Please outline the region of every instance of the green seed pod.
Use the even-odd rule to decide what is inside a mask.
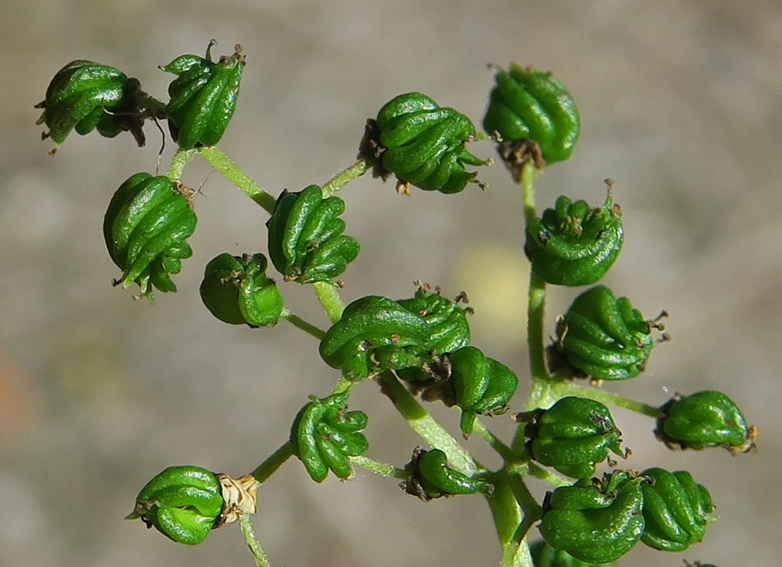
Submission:
[[[274,325],[280,318],[283,308],[283,299],[274,281],[268,278],[265,272],[267,265],[266,257],[260,253],[252,255],[246,254],[240,257],[224,253],[216,257],[207,264],[203,280],[200,287],[200,295],[205,305],[214,316],[224,322],[231,324],[247,324],[252,327]]]
[[[450,108],[441,108],[431,98],[416,92],[399,95],[385,104],[378,113],[376,123],[379,130],[379,142],[383,149],[382,156],[383,175],[394,174],[402,184],[411,184],[428,191],[439,191],[446,194],[461,192],[469,182],[476,182],[476,172],[465,171],[465,164],[477,166],[487,163],[467,151],[464,144],[475,135],[475,129],[470,119]]]
[[[106,245],[113,261],[123,271],[123,275],[115,284],[121,283],[125,289],[135,282],[141,287],[141,295],[154,301],[152,286],[164,292],[177,291],[169,276],[181,271],[181,259],[192,256],[192,250],[185,240],[194,233],[197,219],[189,200],[172,180],[165,176],[153,177],[146,173],[139,173],[132,176],[122,184],[112,198],[105,216],[103,228]]]
[[[123,130],[132,129],[120,115],[132,113],[135,100],[134,94],[141,89],[137,79],[130,79],[122,72],[114,68],[83,60],[77,60],[68,64],[59,71],[48,86],[45,100],[35,106],[44,110],[36,124],[45,123],[49,130],[43,137],[50,137],[59,146],[74,128],[78,134],[84,135],[95,129],[103,136],[111,138],[116,136]],[[139,144],[143,146],[143,132]]]
[[[410,479],[401,485],[405,491],[426,501],[444,496],[449,497],[455,495],[482,493],[491,493],[494,487],[485,481],[473,478],[451,468],[448,464],[446,453],[438,449],[434,449],[427,451],[418,448],[414,451],[412,460],[405,468],[410,474]]]
[[[530,551],[533,561],[535,567],[615,567],[615,563],[588,563],[574,557],[565,551],[555,549],[550,546],[543,540],[539,540],[530,546]]]
[[[526,445],[534,459],[543,465],[552,466],[561,473],[576,478],[586,478],[594,475],[594,465],[607,459],[609,450],[618,456],[624,456],[621,447],[621,433],[616,426],[607,407],[599,402],[578,397],[564,397],[547,410],[538,410],[533,421],[527,424],[524,434],[530,439]]]
[[[733,454],[754,450],[757,430],[754,426],[748,427],[740,409],[729,397],[719,391],[701,391],[684,397],[677,395],[660,408],[663,414],[658,420],[655,433],[659,439],[672,448],[703,450],[703,448],[719,446],[727,448]]]
[[[346,307],[340,320],[329,329],[320,344],[319,351],[322,358],[329,366],[342,370],[344,374],[354,380],[360,380],[383,370],[404,368],[419,365],[419,357],[425,354],[424,345],[429,337],[427,324],[422,318],[404,308],[391,299],[377,296],[368,296],[355,301]]]
[[[179,76],[169,85],[168,91],[171,98],[166,108],[166,115],[172,128],[172,134],[181,149],[190,149],[196,146],[213,146],[220,141],[235,110],[245,59],[241,52],[241,45],[235,45],[235,53],[229,56],[221,56],[218,62],[213,62],[211,56],[212,41],[207,49],[205,58],[192,55],[182,55],[167,65],[161,66],[162,70]]]
[[[471,345],[457,350],[449,355],[451,370],[457,405],[462,409],[460,427],[465,436],[469,436],[472,432],[476,414],[501,415],[507,411],[509,401],[514,394],[518,385],[518,378],[511,370],[494,359],[484,356],[480,350]]]
[[[431,292],[428,287],[421,285],[417,290],[414,298],[396,301],[401,306],[422,318],[429,327],[429,337],[424,346],[426,351],[438,355],[452,352],[469,344],[470,336],[470,331],[464,308],[460,306],[458,301],[452,301],[441,296],[439,291]]]
[[[713,511],[712,499],[704,486],[695,483],[690,473],[683,471],[670,472],[659,468],[651,468],[644,471],[642,475],[653,482],[642,485],[644,497],[643,512],[645,520],[645,530],[641,540],[647,545],[656,549],[670,551],[681,551],[693,544],[702,541],[707,524],[716,520],[707,516]]]
[[[642,314],[632,306],[626,297],[617,298],[609,288],[599,285],[584,292],[576,298],[566,314],[558,321],[556,349],[569,364],[579,371],[596,379],[611,380],[622,380],[635,377],[644,370],[651,351],[658,342],[651,334],[652,329],[662,330],[661,326],[654,321],[645,320]]]
[[[348,457],[362,455],[368,448],[368,443],[364,435],[358,432],[367,425],[367,417],[364,412],[356,411],[346,412],[347,393],[333,395],[323,399],[312,397],[310,402],[301,409],[292,425],[290,438],[295,453],[301,460],[312,479],[319,483],[324,481],[330,469],[338,478],[345,480],[352,476],[352,467]]]
[[[278,199],[274,212],[267,222],[269,254],[274,265],[287,281],[294,280],[303,283],[328,281],[344,272],[348,264],[358,256],[360,246],[354,238],[342,234],[346,223],[338,217],[345,211],[344,201],[337,197],[323,198],[321,189],[314,184],[297,193],[283,192]]]
[[[536,142],[545,161],[551,163],[564,160],[570,157],[580,133],[580,120],[577,108],[566,88],[550,74],[531,67],[524,69],[515,64],[511,64],[509,71],[499,70],[496,75],[496,87],[492,90],[489,104],[483,123],[484,129],[489,133],[498,132],[503,141],[517,142],[527,140]]]
[[[174,466],[166,469],[151,480],[138,494],[134,510],[126,519],[141,518],[148,528],[154,526],[157,530],[176,542],[192,545],[200,543],[215,526],[223,508],[223,501],[221,486],[215,474],[197,466]]]
[[[573,202],[566,196],[559,196],[553,209],[546,209],[540,218],[533,219],[527,226],[525,252],[532,265],[533,272],[549,284],[572,286],[590,285],[601,279],[617,258],[623,244],[623,233],[620,208],[612,203],[610,191],[602,207],[592,209],[586,202],[581,200]]]
[[[640,485],[645,481],[643,477],[634,478],[633,474],[616,470],[601,481],[597,479],[581,479],[571,486],[557,488],[547,499],[548,508],[539,527],[541,534],[551,547],[564,550],[578,559],[593,563],[612,562],[628,552],[640,539],[644,532],[643,493]]]

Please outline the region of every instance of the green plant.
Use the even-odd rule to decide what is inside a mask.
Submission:
[[[659,408],[601,390],[603,380],[625,380],[640,376],[658,339],[659,319],[647,320],[627,299],[598,284],[580,294],[557,323],[557,339],[548,349],[553,366],[547,368],[543,321],[547,285],[596,285],[617,258],[624,238],[620,212],[610,192],[598,208],[562,195],[538,218],[534,182],[543,166],[569,158],[579,136],[580,118],[568,90],[550,74],[513,65],[508,72],[498,69],[481,135],[466,116],[417,92],[396,96],[368,121],[357,162],[327,182],[273,198],[215,147],[233,115],[245,62],[240,47],[213,63],[208,45],[206,57],[183,55],[161,69],[178,75],[169,86],[170,102],[156,101],[116,69],[82,61],[73,62],[57,73],[47,91],[42,118],[58,148],[72,129],[83,135],[94,129],[109,138],[127,129],[140,141],[145,119],[167,120],[179,147],[165,176],[138,172],[123,183],[108,205],[103,234],[112,259],[122,271],[122,287],[139,284],[141,295],[153,300],[153,290],[176,291],[172,278],[192,252],[186,240],[197,227],[191,192],[179,181],[186,165],[199,154],[269,214],[267,253],[284,280],[311,286],[332,324],[323,330],[299,317],[283,304],[283,291],[268,276],[265,254],[219,255],[207,264],[200,292],[205,306],[222,322],[258,327],[285,320],[317,339],[319,356],[339,377],[325,396],[312,395],[292,420],[289,438],[251,473],[235,479],[192,466],[171,467],[154,477],[138,494],[131,518],[139,518],[178,543],[197,544],[219,526],[238,520],[259,567],[271,565],[255,535],[249,517],[255,510],[256,491],[291,457],[297,457],[315,483],[324,482],[330,473],[342,480],[352,479],[355,466],[398,480],[405,491],[427,501],[440,497],[482,495],[489,503],[502,551],[502,567],[579,567],[612,564],[640,542],[661,550],[682,550],[701,540],[712,517],[711,495],[685,471],[615,469],[609,454],[629,457],[621,448],[621,433],[606,405],[628,409],[657,421],[656,435],[671,448],[728,447],[733,454],[753,450],[756,433],[730,398],[714,390],[676,397]],[[344,307],[339,294],[341,276],[360,253],[357,239],[343,234],[345,201],[333,194],[369,170],[384,179],[394,174],[403,193],[414,187],[448,194],[462,192],[478,176],[464,167],[490,164],[467,151],[465,143],[494,135],[500,156],[521,188],[527,239],[524,250],[531,263],[527,329],[531,379],[526,400],[513,402],[519,381],[514,371],[471,344],[465,293],[451,300],[420,282],[413,297],[399,300],[369,294]],[[367,413],[348,409],[353,390],[374,381],[429,449],[414,448],[412,460],[401,468],[368,458]],[[459,428],[466,441],[474,432],[503,459],[499,468],[488,469],[419,403],[429,401],[460,409]],[[496,437],[484,421],[518,406],[516,434],[509,442]],[[526,484],[531,476],[549,483],[553,489],[539,503]],[[544,542],[528,547],[527,535],[537,523]],[[595,466],[605,460],[614,469],[594,479]],[[590,385],[573,379],[591,376]]]

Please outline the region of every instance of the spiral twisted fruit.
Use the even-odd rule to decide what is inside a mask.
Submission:
[[[565,551],[555,549],[550,546],[543,540],[539,540],[530,546],[530,551],[533,561],[535,567],[615,567],[615,563],[589,563],[576,558]]]
[[[376,122],[380,132],[379,140],[382,147],[382,165],[386,172],[394,174],[404,184],[411,184],[428,191],[439,191],[446,194],[461,192],[469,182],[476,182],[477,173],[465,171],[465,164],[474,166],[485,165],[485,161],[467,151],[465,144],[476,132],[470,119],[450,108],[439,107],[432,99],[420,93],[414,92],[399,95],[384,105],[378,113]]]
[[[222,511],[224,502],[220,483],[214,473],[196,466],[174,466],[164,470],[143,487],[137,497],[134,509],[127,519],[141,518],[148,527],[154,527],[175,542],[193,545],[200,543],[215,526]]]
[[[343,374],[354,380],[362,380],[372,374],[386,370],[419,366],[421,356],[425,354],[425,345],[429,337],[429,329],[426,322],[419,316],[409,311],[391,299],[379,296],[368,296],[353,302],[346,307],[340,320],[328,330],[319,347],[320,355],[329,366],[342,370]]]
[[[717,391],[702,391],[686,396],[676,396],[660,408],[664,415],[657,420],[656,436],[671,448],[702,450],[707,447],[722,446],[734,454],[755,450],[755,438],[758,430],[753,426],[748,427],[744,415],[735,403],[726,395]]]
[[[77,60],[68,64],[59,71],[52,80],[47,89],[45,100],[35,106],[44,110],[36,124],[45,123],[49,130],[43,137],[50,137],[59,146],[74,129],[78,134],[85,135],[95,129],[104,137],[115,137],[123,130],[118,123],[116,114],[124,109],[128,101],[128,90],[138,87],[138,81],[129,78],[123,73],[115,68],[83,60]]]
[[[494,487],[483,480],[474,478],[451,468],[448,463],[446,454],[437,448],[426,451],[419,448],[414,451],[412,460],[405,468],[410,474],[410,478],[402,486],[408,494],[412,494],[425,501],[441,497],[480,493],[491,493]]]
[[[312,185],[297,193],[283,192],[278,199],[273,213],[267,223],[269,255],[276,269],[289,281],[308,283],[324,281],[328,282],[345,271],[347,265],[357,257],[361,247],[354,238],[342,234],[345,229],[345,222],[338,217],[345,211],[344,201],[337,197],[324,198],[320,187]]]
[[[311,402],[302,408],[292,424],[290,439],[295,453],[301,460],[312,479],[319,483],[324,481],[330,469],[339,479],[346,480],[352,476],[352,467],[348,457],[362,455],[369,447],[365,436],[359,432],[366,427],[368,420],[367,415],[360,411],[346,411],[347,394],[336,394],[323,399],[311,398]]]
[[[642,488],[644,496],[643,513],[645,520],[645,529],[642,540],[645,544],[658,550],[673,551],[683,551],[693,544],[702,541],[708,523],[717,520],[708,516],[713,510],[712,500],[709,493],[705,487],[696,483],[688,471],[670,472],[660,468],[650,468],[641,473],[649,482],[643,484]]]
[[[524,69],[512,63],[508,72],[500,69],[495,76],[496,86],[491,92],[489,105],[483,123],[484,129],[490,133],[498,132],[503,141],[515,142],[531,140],[537,144],[544,160],[550,163],[566,160],[571,155],[580,133],[580,118],[576,106],[564,85],[550,74],[531,67]]]
[[[572,202],[567,196],[559,196],[553,209],[546,209],[541,216],[532,220],[527,227],[525,252],[532,265],[533,272],[549,284],[572,286],[590,285],[602,278],[619,255],[623,242],[623,233],[620,208],[612,203],[610,191],[603,205],[593,209],[583,200]]]
[[[280,318],[283,308],[283,299],[275,283],[266,276],[267,259],[263,254],[245,255],[240,257],[224,253],[216,257],[207,264],[203,280],[200,287],[200,294],[203,302],[214,316],[224,322],[231,324],[247,324],[252,327],[267,326],[274,325]]]
[[[518,378],[510,369],[492,358],[486,356],[476,347],[466,346],[450,354],[449,359],[456,398],[456,403],[462,410],[460,427],[464,435],[468,436],[472,433],[475,419],[478,414],[501,415],[507,411],[508,403],[515,393],[518,383]]]
[[[235,52],[229,56],[221,56],[217,62],[212,61],[211,53],[212,41],[207,49],[205,58],[194,55],[182,55],[167,65],[161,66],[162,70],[179,76],[168,86],[170,100],[166,108],[166,116],[171,126],[172,134],[181,149],[190,149],[196,146],[213,146],[220,141],[235,111],[245,61],[240,45],[235,45]]]
[[[579,295],[558,323],[556,348],[570,365],[586,375],[605,380],[624,380],[637,376],[644,370],[651,351],[658,342],[652,335],[652,329],[661,327],[654,322],[646,320],[638,310],[634,308],[626,297],[617,298],[609,288],[598,285]]]
[[[641,538],[644,532],[643,501],[644,497],[641,485],[646,480],[624,471],[615,471],[601,480],[595,479],[581,479],[571,486],[557,488],[547,500],[549,509],[545,512],[539,528],[542,536],[551,547],[564,550],[578,559],[591,563],[612,562],[628,552]]]
[[[424,346],[424,350],[438,355],[452,352],[469,344],[470,336],[470,329],[466,316],[465,309],[460,306],[458,301],[452,301],[444,297],[439,292],[433,292],[424,285],[420,285],[414,297],[396,301],[399,305],[422,318],[427,324],[429,331],[429,336]]]
[[[607,407],[595,401],[577,397],[566,397],[561,399],[549,409],[536,412],[535,419],[526,425],[525,434],[529,439],[527,446],[534,459],[543,465],[552,466],[560,472],[568,476],[578,478],[586,478],[594,474],[594,465],[607,459],[609,451],[623,457],[621,446],[621,433],[616,426]]]
[[[103,228],[105,241],[111,258],[124,273],[116,283],[126,288],[135,282],[141,287],[141,295],[154,300],[152,286],[163,292],[177,291],[169,275],[181,272],[181,260],[192,256],[192,250],[185,240],[194,233],[197,220],[188,198],[179,191],[177,185],[166,176],[154,177],[146,173],[137,173],[124,182],[113,196],[105,216]]]

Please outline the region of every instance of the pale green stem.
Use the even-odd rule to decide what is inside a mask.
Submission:
[[[556,487],[567,486],[572,485],[574,481],[566,478],[550,471],[534,463],[530,462],[528,465],[528,473],[533,476],[550,484]]]
[[[332,391],[332,395],[341,394],[345,392],[349,392],[354,387],[355,383],[347,378],[343,374],[335,386]]]
[[[503,555],[499,567],[534,567],[527,546],[523,541],[523,536],[527,529],[522,530],[524,515],[511,484],[511,478],[507,471],[501,471],[488,475],[487,479],[494,487],[492,494],[486,497],[489,504],[500,544],[503,550]]]
[[[379,462],[363,455],[361,456],[350,456],[349,459],[353,464],[373,473],[384,477],[393,478],[406,481],[411,477],[406,470],[398,468],[388,464]]]
[[[326,333],[322,330],[294,314],[286,308],[284,308],[280,316],[283,319],[287,321],[296,327],[306,332],[319,340],[323,339]]]
[[[557,399],[565,396],[574,395],[617,407],[623,408],[655,419],[661,417],[663,414],[659,408],[599,389],[589,386],[584,386],[568,380],[554,383],[551,389],[557,392]]]
[[[432,447],[439,449],[446,453],[449,464],[455,469],[469,475],[473,475],[484,467],[475,461],[467,450],[462,447],[415,399],[410,393],[396,378],[392,373],[387,371],[380,374],[379,379],[383,391],[392,401],[399,412],[413,430]]]
[[[330,282],[314,282],[312,286],[317,297],[326,312],[332,323],[336,323],[341,319],[344,306],[337,290],[337,286]]]
[[[474,422],[474,431],[488,443],[490,447],[495,450],[506,463],[518,460],[518,456],[514,454],[510,447],[508,446],[491,432],[479,418],[476,418]]]
[[[248,176],[231,160],[220,150],[216,146],[210,147],[202,147],[198,149],[199,154],[227,179],[246,194],[264,209],[271,214],[274,210],[277,201],[257,183]]]
[[[241,529],[248,546],[252,553],[258,567],[272,567],[257,538],[249,515],[239,513],[239,520]]]
[[[330,197],[337,191],[349,182],[359,177],[369,170],[371,166],[367,162],[366,160],[361,160],[342,171],[321,187],[322,193],[324,198]]]
[[[285,461],[293,455],[293,446],[290,441],[287,441],[254,470],[251,474],[259,484],[263,484]]]
[[[192,149],[188,150],[178,149],[172,159],[167,176],[173,180],[178,180],[181,178],[184,168],[188,162],[192,160],[196,153],[196,150]]]

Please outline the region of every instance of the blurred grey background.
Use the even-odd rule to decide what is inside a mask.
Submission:
[[[285,440],[291,419],[310,394],[326,395],[338,376],[319,361],[315,341],[285,324],[261,330],[223,326],[206,312],[196,294],[204,263],[219,252],[255,252],[265,249],[265,214],[200,160],[187,167],[183,181],[203,191],[195,200],[200,224],[191,242],[196,253],[176,279],[180,293],[159,295],[154,306],[110,285],[119,274],[104,249],[101,227],[105,207],[118,184],[137,171],[155,171],[161,136],[148,124],[148,146],[137,150],[129,134],[110,141],[95,134],[70,137],[55,157],[46,156],[52,141],[41,142],[36,109],[54,72],[73,59],[89,59],[120,68],[164,100],[170,76],[156,69],[182,53],[202,54],[210,38],[217,38],[216,56],[241,43],[248,57],[237,113],[220,147],[273,194],[325,181],[353,161],[365,120],[394,95],[417,89],[481,122],[493,75],[486,63],[507,66],[510,61],[552,70],[569,87],[581,111],[584,130],[572,159],[549,168],[538,180],[539,204],[548,207],[560,193],[601,203],[606,176],[615,179],[615,198],[624,211],[627,244],[606,282],[650,317],[666,308],[672,341],[654,351],[646,374],[628,384],[605,384],[605,388],[659,405],[673,393],[717,388],[730,393],[760,430],[760,452],[733,458],[725,451],[673,453],[654,441],[650,419],[618,411],[617,419],[634,454],[627,466],[685,468],[710,489],[722,519],[709,528],[705,542],[681,554],[653,552],[640,545],[619,565],[680,567],[683,558],[727,565],[775,565],[779,558],[780,370],[782,366],[782,165],[782,6],[778,1],[584,0],[579,2],[488,0],[369,0],[4,0],[0,5],[0,506],[0,566],[253,565],[236,526],[216,531],[198,548],[183,547],[124,519],[140,486],[169,464],[195,464],[237,476],[250,471]],[[363,253],[344,275],[346,301],[370,293],[409,298],[416,278],[442,287],[447,296],[466,290],[472,298],[474,343],[515,369],[523,379],[516,406],[525,394],[524,300],[526,285],[520,193],[499,163],[480,176],[491,185],[485,193],[473,186],[453,197],[415,191],[409,199],[395,194],[392,184],[364,178],[346,187],[348,233],[360,239]],[[422,503],[401,493],[394,482],[360,471],[351,482],[315,485],[292,460],[260,490],[257,531],[274,566],[496,565],[500,556],[487,507],[479,496]],[[370,413],[371,456],[402,466],[418,441],[372,382],[360,386],[351,404]],[[283,288],[289,307],[324,327],[328,324],[309,291],[290,283]],[[553,289],[547,332],[578,290]],[[477,437],[468,443],[486,463],[497,464]],[[455,431],[458,417],[433,405],[431,410]],[[489,424],[508,439],[513,426],[506,416]],[[495,155],[490,142],[470,146],[480,157]],[[162,169],[174,150],[169,139]]]

